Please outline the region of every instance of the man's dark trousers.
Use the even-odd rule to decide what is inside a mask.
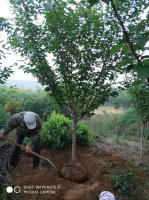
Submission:
[[[15,145],[11,156],[10,159],[10,164],[15,167],[17,166],[19,158],[21,148]],[[32,142],[32,149],[35,153],[40,154],[40,137],[38,134],[38,137],[34,140],[36,141]],[[25,136],[18,133],[16,133],[16,143],[20,144],[21,145],[25,137]],[[38,167],[40,162],[40,158],[34,155],[33,156],[33,168]]]

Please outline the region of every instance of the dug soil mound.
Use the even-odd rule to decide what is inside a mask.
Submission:
[[[69,162],[65,164],[64,165],[61,170],[60,175],[65,179],[67,179],[73,182],[80,183],[85,182],[88,178],[88,174],[84,166],[83,166],[79,163],[78,162],[74,165],[70,162]]]
[[[32,170],[32,158],[26,155],[22,154],[21,159],[17,168],[13,171],[11,175],[13,182],[13,186],[18,193],[17,195],[19,200],[81,200],[96,200],[99,193],[104,190],[108,190],[116,194],[116,192],[113,188],[109,176],[109,172],[114,169],[130,169],[132,166],[128,162],[121,158],[105,152],[101,151],[94,151],[90,149],[84,148],[78,148],[77,154],[78,162],[82,166],[84,167],[88,179],[83,182],[79,183],[74,182],[66,179],[61,176],[55,176],[52,172],[51,168],[44,168],[41,170],[35,169],[37,170]],[[43,148],[41,154],[46,157],[51,158],[60,172],[61,170],[70,159],[71,155],[71,150],[63,151],[52,151],[47,148]]]

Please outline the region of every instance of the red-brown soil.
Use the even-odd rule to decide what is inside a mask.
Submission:
[[[20,186],[22,191],[18,195],[18,200],[84,200],[96,200],[98,195],[101,191],[106,190],[116,193],[111,184],[110,179],[108,176],[109,172],[114,169],[123,170],[134,168],[130,163],[120,157],[98,150],[94,151],[88,148],[78,148],[77,157],[80,164],[86,168],[88,176],[88,180],[83,183],[77,183],[69,181],[59,176],[55,176],[50,168],[45,168],[41,170],[33,170],[31,165],[32,163],[32,158],[22,153],[18,168],[15,169],[12,173],[13,186]],[[61,170],[65,163],[69,161],[71,156],[71,150],[63,151],[58,151],[50,150],[47,148],[43,148],[41,154],[44,156],[52,159],[58,169]],[[140,179],[149,179],[149,174],[142,171],[138,171],[135,169],[137,174],[140,176]],[[40,194],[44,192],[47,194]],[[42,187],[39,190],[39,186]],[[31,192],[33,194],[27,194]]]

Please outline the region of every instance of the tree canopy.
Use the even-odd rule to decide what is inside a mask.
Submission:
[[[143,84],[140,84],[138,81],[138,84],[135,84],[131,87],[130,92],[132,96],[133,104],[143,124],[144,123],[145,123],[149,121],[149,111],[148,113],[149,107],[149,87],[147,85]]]
[[[147,13],[149,12],[148,7],[148,0],[140,0],[132,1],[128,0],[124,1],[120,0],[87,0],[91,3],[89,4],[93,7],[99,4],[100,4],[102,8],[105,7],[107,8],[107,12],[111,13],[111,17],[112,15],[114,20],[116,24],[117,22],[121,28],[121,38],[119,42],[116,46],[116,51],[119,51],[119,49],[123,49],[123,58],[121,62],[120,63],[120,67],[125,68],[127,73],[132,71],[135,75],[137,71],[137,79],[142,79],[142,80],[146,79],[149,84],[149,55],[143,53],[149,48],[147,44],[149,36],[148,28],[149,24],[149,16]]]
[[[61,108],[73,121],[72,125],[73,159],[75,158],[76,128],[78,121],[86,115],[91,115],[95,108],[106,101],[109,96],[115,96],[116,92],[113,87],[118,72],[132,72],[136,78],[136,71],[141,79],[148,78],[148,56],[143,55],[146,46],[148,33],[148,15],[146,20],[140,18],[142,10],[147,8],[147,0],[135,1],[104,0],[102,1],[81,1],[77,2],[73,0],[65,1],[57,1],[24,0],[10,0],[14,16],[13,29],[9,37],[10,45],[25,58],[26,62],[22,67],[26,72],[30,72],[38,79],[41,84],[46,86],[46,90],[51,92],[54,97]]]
[[[29,59],[29,64],[23,68],[28,72],[32,72],[47,89],[50,90],[57,101],[70,117],[72,117],[72,110],[77,112],[77,118],[81,119],[84,115],[88,114],[106,100],[109,95],[115,94],[113,91],[112,84],[116,78],[116,65],[121,55],[111,53],[112,48],[117,42],[118,37],[113,37],[112,32],[114,25],[111,18],[106,21],[101,12],[96,9],[90,9],[89,4],[82,2],[78,4],[72,1],[70,2],[60,1],[62,2],[55,1],[53,5],[47,9],[47,6],[39,4],[41,9],[35,11],[31,9],[35,1],[23,2],[21,7],[17,8],[18,4],[13,0],[13,5],[15,9],[16,17],[15,19],[16,27],[11,37],[11,43],[21,54]],[[41,13],[42,9],[42,19],[37,18],[37,14]],[[42,23],[38,24],[41,19]]]
[[[90,8],[89,3],[82,1],[79,2],[79,4],[74,1],[53,1],[53,3],[38,1],[11,1],[15,16],[15,24],[14,29],[10,37],[10,42],[13,48],[28,60],[22,68],[27,72],[31,72],[41,83],[41,84],[46,86],[46,90],[50,91],[63,111],[71,118],[73,122],[72,126],[73,156],[72,155],[74,161],[75,157],[76,133],[76,128],[78,121],[86,115],[90,115],[99,105],[104,103],[110,95],[112,96],[116,95],[116,92],[112,86],[117,77],[118,68],[116,67],[122,55],[118,52],[112,52],[119,39],[119,32],[114,31],[120,28],[114,23],[112,18],[106,18],[103,14],[105,10],[93,9]],[[115,32],[115,37],[112,36]]]
[[[0,84],[3,84],[5,82],[12,72],[12,69],[10,67],[6,66],[2,66],[2,62],[1,62],[4,57],[5,59],[5,44],[3,40],[0,40]],[[0,33],[2,33],[2,31],[6,31],[10,28],[9,25],[8,21],[4,18],[2,17],[0,17]]]

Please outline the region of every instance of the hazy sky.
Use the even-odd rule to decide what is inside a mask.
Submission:
[[[14,80],[37,80],[30,74],[26,74],[22,71],[24,70],[19,69],[16,67],[13,68],[14,72],[9,79]],[[9,17],[11,16],[11,12],[9,6],[9,0],[0,0],[0,17]],[[5,66],[9,66],[13,64],[18,60],[16,59],[20,59],[18,55],[17,57],[16,55],[12,53],[11,55],[7,55],[7,57],[4,61],[3,59],[3,65]],[[1,37],[5,37],[1,34],[0,35]]]

